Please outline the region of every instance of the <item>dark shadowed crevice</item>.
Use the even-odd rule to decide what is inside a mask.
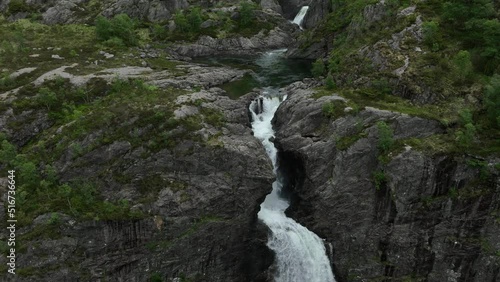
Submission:
[[[274,252],[267,247],[268,235],[270,231],[266,225],[259,221],[257,215],[260,209],[260,203],[264,200],[265,196],[258,200],[255,210],[252,212],[253,216],[249,224],[249,230],[245,238],[243,243],[245,247],[244,254],[244,258],[240,268],[240,271],[246,279],[245,281],[258,282],[271,282],[273,277],[269,274],[272,272],[271,266],[274,264],[275,256]]]

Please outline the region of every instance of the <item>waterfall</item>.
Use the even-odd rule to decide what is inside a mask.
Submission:
[[[281,176],[277,168],[277,150],[271,140],[274,134],[271,122],[277,109],[286,96],[280,97],[275,89],[267,88],[262,96],[252,102],[249,108],[253,118],[252,127],[255,137],[261,141],[272,163],[277,178],[272,187],[272,192],[267,195],[258,214],[258,218],[272,230],[267,246],[276,253],[276,262],[277,269],[274,282],[331,282],[335,281],[323,241],[315,234],[284,214],[289,205],[289,201],[281,196],[282,184]]]
[[[292,22],[296,24],[301,28],[302,28],[302,23],[306,15],[309,8],[309,6],[303,6]]]

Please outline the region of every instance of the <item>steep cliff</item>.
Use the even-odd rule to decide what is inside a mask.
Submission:
[[[277,131],[276,142],[281,151],[281,164],[293,177],[288,187],[295,197],[289,213],[300,222],[327,240],[332,247],[332,261],[338,281],[491,281],[499,280],[500,261],[499,256],[500,241],[497,236],[500,226],[498,217],[500,180],[496,158],[485,158],[434,151],[420,144],[446,132],[440,123],[427,119],[370,107],[357,107],[354,101],[337,95],[322,96],[309,85],[297,83],[285,89],[289,97],[279,109],[274,121]],[[384,131],[378,125],[384,121],[391,129],[395,143],[387,152],[383,150]]]
[[[24,20],[11,23],[2,20],[2,35],[0,93],[0,125],[1,209],[6,210],[6,169],[16,169],[17,196],[17,264],[15,277],[6,274],[7,232],[0,232],[2,281],[89,281],[105,279],[109,281],[174,281],[191,279],[197,281],[266,281],[273,256],[265,246],[268,231],[257,222],[258,206],[268,192],[274,179],[271,164],[259,141],[254,138],[249,127],[248,106],[255,93],[233,100],[217,86],[240,79],[251,71],[221,67],[215,67],[172,60],[164,50],[141,43],[142,47],[106,47],[97,41],[94,27],[78,25],[50,26]],[[26,42],[23,48],[4,49],[5,44]],[[7,224],[4,219],[1,224],[4,231]]]

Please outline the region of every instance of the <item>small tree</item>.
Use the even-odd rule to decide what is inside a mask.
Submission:
[[[239,23],[240,21],[240,26],[245,27],[247,27],[251,25],[254,19],[254,12],[256,8],[254,4],[250,2],[244,1],[240,3],[239,14],[240,14],[240,18]]]
[[[384,153],[386,153],[390,150],[394,143],[393,135],[393,131],[391,127],[390,127],[383,121],[379,121],[378,123],[377,121],[377,126],[379,135],[378,148]]]
[[[318,58],[312,65],[312,69],[311,71],[313,76],[316,77],[322,76],[325,72],[325,65],[322,59]]]
[[[182,11],[179,11],[175,14],[174,18],[174,22],[176,26],[176,29],[182,32],[188,32],[190,28],[190,26],[185,15],[184,15]]]
[[[120,39],[125,45],[130,46],[135,46],[138,42],[138,38],[135,32],[135,23],[128,15],[124,14],[120,14],[113,17],[113,19],[109,20],[102,16],[97,17],[96,22],[96,33],[98,40],[103,41],[107,41],[111,39],[116,38]]]
[[[454,68],[455,72],[460,80],[464,80],[468,78],[472,74],[473,70],[470,53],[466,50],[462,50],[457,53],[459,54],[454,56],[453,60]]]
[[[423,31],[424,42],[430,47],[432,47],[438,41],[439,29],[439,25],[438,23],[434,21],[429,21],[431,22],[425,22],[422,27]]]
[[[484,102],[486,109],[488,117],[492,124],[500,129],[500,75],[494,75],[489,84],[486,88],[484,94]]]
[[[42,104],[46,107],[47,111],[49,111],[60,104],[60,102],[55,92],[54,92],[49,89],[44,87],[40,89],[37,97],[37,101]]]
[[[189,27],[190,31],[195,33],[199,32],[200,28],[201,25],[203,21],[201,16],[201,12],[200,8],[196,7],[192,9],[191,10],[187,17],[187,20],[189,24]]]
[[[472,112],[469,109],[465,109],[459,112],[460,119],[460,122],[464,125],[468,124],[469,123],[473,123],[473,116]]]
[[[333,90],[336,86],[332,76],[330,75],[328,75],[325,81],[326,88],[329,90]]]
[[[456,136],[458,142],[461,146],[465,147],[469,147],[472,143],[476,134],[476,128],[472,123],[468,123],[467,125],[466,123],[464,130],[461,130],[457,131]]]

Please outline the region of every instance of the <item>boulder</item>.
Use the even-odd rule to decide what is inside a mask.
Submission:
[[[261,0],[260,5],[263,10],[264,10],[268,9],[280,14],[284,13],[283,12],[281,7],[278,1],[276,0]]]

